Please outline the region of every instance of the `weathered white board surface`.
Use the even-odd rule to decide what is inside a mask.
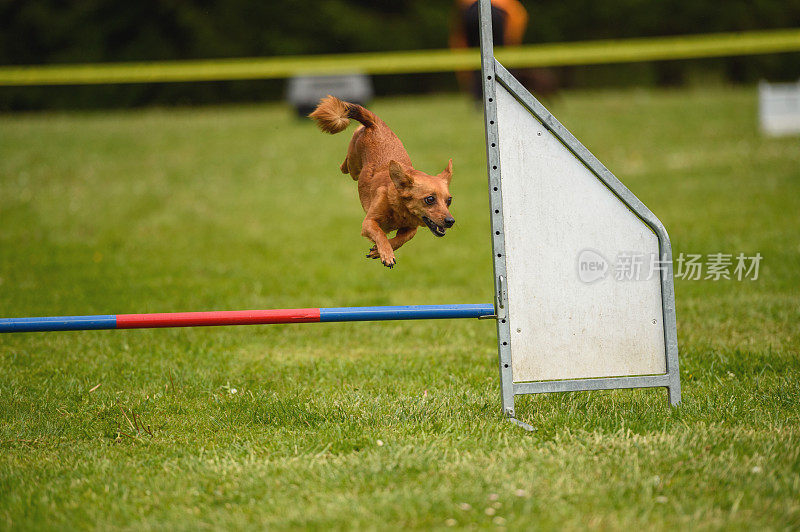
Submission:
[[[496,91],[502,180],[502,193],[513,382],[657,374],[666,373],[664,334],[660,278],[657,270],[648,281],[650,255],[660,256],[657,236],[522,105],[498,83]],[[606,260],[607,271],[592,282],[581,280],[578,269],[578,258],[585,249],[584,258],[600,256]],[[620,255],[642,257],[641,274],[639,280],[616,280],[615,267]]]

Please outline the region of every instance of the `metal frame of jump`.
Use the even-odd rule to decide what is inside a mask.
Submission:
[[[507,70],[494,58],[490,0],[480,0],[481,66],[491,218],[494,266],[494,282],[497,313],[497,328],[499,364],[502,393],[502,407],[505,414],[514,421],[515,411],[514,401],[515,395],[628,388],[664,387],[668,389],[670,405],[680,403],[681,394],[678,361],[677,331],[674,296],[671,244],[664,226],[654,214],[628,189],[586,148]],[[499,128],[497,85],[513,96],[540,124],[554,136],[629,209],[654,232],[658,240],[660,256],[666,267],[660,273],[661,302],[666,370],[664,374],[515,382],[512,372],[512,348],[511,321],[507,311],[509,304],[505,223],[503,195],[503,176],[501,164],[501,139]]]
[[[512,421],[529,430],[533,428],[515,419],[514,396],[521,394],[627,388],[666,387],[671,405],[681,401],[671,248],[666,231],[659,219],[603,165],[496,60],[493,53],[490,0],[480,0],[481,64],[494,266],[494,304],[478,304],[312,308],[268,310],[16,318],[0,319],[0,333],[25,332],[263,324],[472,318],[496,319],[503,413]],[[635,366],[630,372],[613,374],[613,370],[600,368],[601,375],[581,375],[575,378],[514,379],[513,357],[515,341],[518,353],[525,353],[519,346],[519,340],[512,337],[511,321],[521,317],[509,312],[509,261],[506,245],[509,216],[504,211],[501,142],[504,138],[499,128],[498,95],[511,95],[526,110],[514,111],[519,114],[530,114],[538,121],[537,128],[544,128],[570,152],[562,158],[576,159],[598,179],[606,187],[601,194],[612,194],[643,223],[657,238],[659,255],[666,267],[659,272],[660,284],[656,281],[650,297],[660,297],[660,310],[656,301],[649,321],[660,311],[659,331],[663,330],[663,344],[659,332],[647,331],[651,338],[655,334],[664,358],[659,363],[665,371],[638,373]],[[528,187],[529,181],[540,177],[518,169],[515,175],[507,174],[507,192],[512,181]],[[567,366],[575,354],[574,346],[569,356],[568,349],[554,351],[552,357]],[[523,314],[542,307],[541,302],[524,301]],[[636,328],[622,333],[626,340],[636,336]],[[592,314],[581,318],[592,322]],[[661,353],[651,353],[654,358],[661,358]],[[527,154],[535,159],[540,154]],[[599,351],[592,346],[586,351]],[[525,155],[512,152],[514,157]],[[510,98],[503,105],[509,106]]]

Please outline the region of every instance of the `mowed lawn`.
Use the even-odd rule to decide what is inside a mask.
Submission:
[[[494,323],[467,320],[15,334],[0,336],[0,528],[41,529],[355,528],[660,529],[792,529],[800,526],[800,140],[763,138],[757,131],[754,89],[565,93],[545,104],[662,219],[671,235],[675,254],[762,254],[758,280],[676,281],[683,405],[670,409],[664,389],[518,397],[517,414],[539,430],[528,434],[501,417]],[[353,181],[338,172],[350,133],[327,137],[280,105],[0,116],[0,317],[330,306],[491,302],[492,282],[482,116],[461,96],[380,99],[372,106],[402,137],[417,167],[434,174],[454,158],[453,212],[458,224],[441,240],[424,231],[399,251],[394,271],[363,257],[370,245],[360,234],[362,214]]]

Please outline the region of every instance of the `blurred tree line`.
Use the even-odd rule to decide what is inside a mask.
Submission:
[[[40,64],[292,55],[437,48],[446,47],[454,9],[451,0],[290,0],[275,1],[227,0],[140,0],[129,2],[114,0],[0,0],[0,64]],[[522,0],[531,15],[525,42],[532,43],[687,34],[800,26],[800,0],[729,0],[722,2],[703,0]],[[282,97],[284,80],[251,81],[120,85],[108,86],[0,88],[0,109],[23,109],[197,103],[258,100]],[[681,84],[696,77],[747,83],[762,77],[773,79],[796,79],[800,74],[800,58],[797,53],[756,57],[556,69],[562,86],[646,84]],[[453,73],[417,75],[379,76],[375,78],[377,94],[456,90]]]

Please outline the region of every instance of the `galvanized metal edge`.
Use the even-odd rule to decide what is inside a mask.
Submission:
[[[539,393],[549,391],[574,391],[613,388],[664,386],[668,388],[670,404],[679,404],[681,397],[678,354],[671,243],[665,228],[659,219],[584,146],[526,89],[498,62],[493,60],[492,80],[486,79],[488,75],[484,75],[484,99],[487,106],[487,81],[498,82],[513,95],[625,204],[653,230],[659,242],[662,263],[664,267],[661,271],[662,310],[664,329],[666,372],[665,376],[649,376],[608,379],[584,379],[578,380],[520,383],[513,386],[515,393]],[[495,118],[491,125],[497,138],[496,105],[493,109]],[[497,173],[497,183],[501,180],[498,152]],[[491,98],[494,99],[494,87],[491,87]],[[487,117],[487,138],[490,131]],[[488,137],[486,150],[490,150]],[[495,265],[499,259],[495,253]],[[486,31],[482,22],[481,30]],[[493,175],[490,169],[490,182]],[[628,383],[637,383],[634,387]]]
[[[495,62],[493,48],[491,6],[489,0],[480,0],[480,16],[481,70],[486,139],[488,181],[490,204],[490,216],[492,235],[495,312],[497,316],[497,338],[502,407],[505,416],[515,417],[513,377],[512,373],[510,343],[510,324],[507,316],[508,300],[505,281],[506,277],[505,248],[502,205],[499,141],[497,121],[497,107],[495,93]]]
[[[529,394],[559,392],[599,390],[604,389],[658,387],[669,387],[669,375],[653,375],[651,376],[642,376],[607,378],[565,380],[515,383],[514,388],[515,394]]]

